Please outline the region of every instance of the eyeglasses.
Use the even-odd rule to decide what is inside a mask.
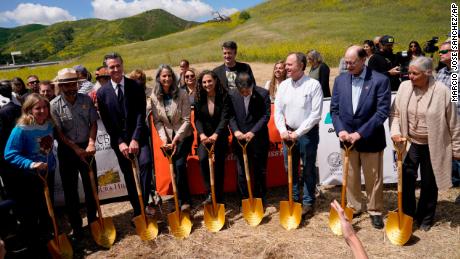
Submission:
[[[446,54],[451,50],[439,50],[439,53],[442,54]]]
[[[185,78],[188,79],[190,78],[191,79],[195,78],[195,75],[185,75]]]
[[[357,64],[359,61],[359,59],[357,59],[353,61],[345,61],[344,63],[349,66],[353,66]]]
[[[38,80],[34,80],[36,81],[30,81],[27,83],[32,84],[37,84],[41,82]]]

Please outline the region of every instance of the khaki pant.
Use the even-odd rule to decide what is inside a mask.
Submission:
[[[352,208],[357,212],[364,211],[362,204],[361,179],[361,167],[363,172],[367,196],[367,210],[370,215],[381,215],[383,210],[383,151],[369,153],[352,150],[349,155],[349,167],[347,189],[347,198],[348,206]],[[342,150],[342,157],[346,156],[344,150]]]

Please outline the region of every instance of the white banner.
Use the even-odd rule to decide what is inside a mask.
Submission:
[[[342,160],[338,137],[336,135],[332,122],[330,111],[330,98],[326,98],[323,102],[322,116],[322,120],[320,123],[320,142],[318,148],[318,161],[320,181],[320,185],[341,185],[342,181]],[[395,162],[395,157],[389,131],[389,125],[388,118],[384,124],[387,143],[387,146],[384,151],[383,178],[384,183],[397,183],[397,166]],[[364,184],[364,178],[362,175],[361,179]],[[394,93],[392,96],[392,101],[394,98]]]

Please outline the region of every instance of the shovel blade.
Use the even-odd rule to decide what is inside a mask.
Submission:
[[[342,229],[340,221],[340,218],[336,210],[332,208],[331,209],[329,215],[329,226],[332,232],[336,235],[341,236],[342,234]],[[353,219],[353,210],[350,208],[346,207],[344,210],[344,213],[347,219],[350,221]]]
[[[169,213],[168,216],[168,220],[170,228],[170,230],[175,237],[180,239],[188,237],[190,235],[192,227],[192,223],[190,219],[190,216],[188,212],[184,212],[174,211],[176,212]]]
[[[148,241],[148,240],[152,240],[156,238],[158,234],[158,228],[157,224],[155,220],[146,218],[141,215],[134,217],[133,219],[136,229],[137,234],[140,236],[141,240]]]
[[[292,202],[292,207],[290,206],[290,202],[288,201],[281,201],[280,204],[280,224],[287,230],[289,230],[296,229],[299,225],[301,221],[302,215],[302,206],[300,203],[296,202]]]
[[[407,215],[403,214],[400,221],[400,216],[398,212],[388,212],[388,219],[385,227],[385,231],[388,238],[392,244],[401,246],[405,244],[410,238],[412,234],[413,218]]]
[[[113,244],[115,240],[116,236],[116,231],[111,217],[105,217],[107,218],[102,218],[103,225],[101,226],[99,218],[95,218],[97,219],[91,223],[90,226],[91,231],[94,241],[99,245],[105,248],[110,248]]]
[[[214,232],[218,232],[224,226],[225,222],[225,209],[224,204],[221,204],[217,203],[216,210],[215,212],[212,205],[213,204],[206,204],[204,207],[204,218],[205,224],[209,231]]]
[[[70,242],[65,234],[62,234],[58,236],[58,241],[57,243],[55,239],[50,240],[47,245],[49,251],[53,259],[63,259],[72,258],[73,256],[73,250],[71,245]]]
[[[259,225],[262,220],[264,216],[264,210],[261,198],[253,198],[252,200],[250,199],[243,199],[242,202],[242,206],[243,216],[244,218],[250,226],[255,226]]]

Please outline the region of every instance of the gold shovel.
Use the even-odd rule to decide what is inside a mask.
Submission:
[[[403,213],[402,204],[402,157],[407,145],[407,139],[403,138],[401,143],[393,143],[397,154],[398,176],[398,207],[397,212],[394,211],[388,212],[388,218],[385,230],[388,238],[392,244],[401,246],[405,244],[410,238],[412,234],[413,218]]]
[[[252,191],[250,173],[248,161],[247,150],[247,146],[249,143],[249,141],[245,141],[243,144],[240,140],[237,140],[243,151],[244,167],[247,184],[248,191],[249,197],[248,199],[243,199],[242,204],[243,216],[247,222],[251,226],[255,226],[259,225],[262,220],[264,216],[264,210],[262,200],[261,198],[253,198]]]
[[[94,240],[97,244],[105,248],[110,248],[114,242],[116,237],[116,231],[111,217],[103,218],[101,209],[99,201],[98,193],[96,187],[96,180],[91,166],[94,160],[94,156],[89,165],[89,174],[92,190],[93,196],[95,200],[98,216],[90,225],[91,232]]]
[[[136,157],[130,159],[131,163],[137,191],[140,206],[141,214],[133,218],[136,229],[137,234],[139,235],[141,239],[145,241],[152,240],[158,235],[158,227],[156,221],[153,219],[147,218],[145,214],[145,210],[142,193],[141,188],[139,181],[139,168],[138,161]]]
[[[347,207],[345,202],[346,196],[347,180],[349,168],[349,154],[354,145],[348,142],[343,142],[344,150],[345,148],[344,166],[343,179],[341,195],[341,206],[344,210],[344,213],[347,219],[350,221],[353,219],[353,211],[351,208]],[[335,235],[342,235],[342,231],[341,227],[340,218],[337,212],[334,208],[331,207],[329,215],[329,226],[332,231]]]
[[[172,158],[175,152],[170,149],[165,148],[161,147],[162,150],[165,155],[168,158],[170,170],[170,175],[174,193],[175,209],[177,210],[168,214],[168,220],[171,231],[173,235],[177,238],[184,238],[189,236],[191,232],[192,227],[192,223],[190,219],[190,216],[188,212],[181,212],[179,208],[179,204],[176,183],[175,178],[174,167],[173,163]]]
[[[47,245],[49,251],[53,259],[64,258],[73,258],[73,250],[70,242],[67,237],[64,233],[59,235],[57,225],[51,200],[48,186],[47,181],[48,172],[47,171],[44,177],[39,172],[38,174],[44,185],[44,194],[49,215],[51,219],[53,225],[54,233],[54,239],[50,240]]]
[[[212,204],[205,204],[204,209],[204,218],[205,224],[209,231],[214,232],[218,232],[224,226],[225,222],[225,209],[224,204],[219,204],[216,202],[214,182],[214,171],[213,160],[215,143],[209,148],[204,144],[202,144],[208,152],[208,158],[210,174],[211,195],[212,199]]]
[[[292,186],[293,182],[292,177],[292,149],[295,143],[294,141],[285,141],[285,144],[288,149],[288,181],[289,197],[289,201],[280,201],[280,223],[286,230],[290,230],[295,229],[299,226],[302,216],[302,206],[299,202],[294,202],[292,196],[292,191],[293,193]],[[297,178],[297,173],[296,176]]]

